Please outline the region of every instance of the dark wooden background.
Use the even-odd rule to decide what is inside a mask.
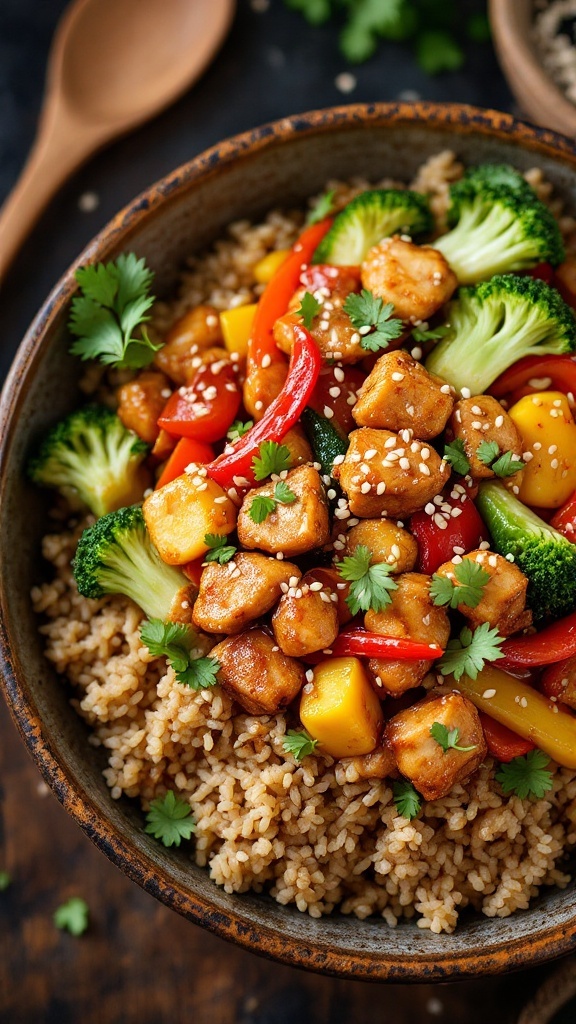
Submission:
[[[232,947],[183,920],[132,884],[92,846],[51,795],[27,754],[0,699],[0,870],[10,871],[13,884],[0,895],[0,1022],[8,1024],[174,1024],[191,1020],[212,1024],[305,1024],[309,1022],[407,1024],[439,1020],[451,1024],[513,1024],[522,1005],[550,969],[477,982],[428,986],[378,986],[323,978],[271,963]],[[429,80],[416,66],[406,48],[389,45],[361,68],[349,69],[337,52],[335,28],[311,29],[279,0],[260,13],[262,4],[241,0],[230,38],[201,82],[170,110],[92,160],[55,198],[15,263],[0,303],[0,373],[4,375],[25,329],[54,282],[75,255],[112,214],[145,186],[219,139],[276,117],[337,103],[402,98],[461,101],[512,110],[509,94],[489,46],[470,46],[465,70]],[[0,0],[0,201],[13,184],[33,137],[50,37],[66,0]],[[51,920],[57,906],[72,895],[84,897],[90,908],[90,928],[80,939],[57,931]],[[345,97],[334,84],[337,74],[352,69],[357,87]],[[476,11],[480,0],[456,0],[462,6]]]

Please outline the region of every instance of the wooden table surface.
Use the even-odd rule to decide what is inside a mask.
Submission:
[[[131,883],[92,846],[47,790],[18,736],[0,697],[0,869],[11,872],[13,884],[0,895],[0,1024],[180,1024],[191,1020],[203,1024],[361,1024],[374,1021],[389,1024],[425,1024],[429,1021],[475,1024],[514,1024],[521,1007],[550,968],[474,983],[426,986],[378,986],[323,978],[271,963],[224,943],[177,916]],[[16,261],[2,298],[2,344],[0,348],[0,375],[4,374],[25,328],[61,272],[98,229],[135,194],[163,174],[225,136],[290,113],[346,102],[403,98],[462,101],[509,110],[512,101],[489,47],[467,45],[467,63],[461,71],[429,79],[416,65],[408,49],[390,44],[367,63],[351,70],[337,53],[337,25],[311,29],[279,0],[238,0],[238,13],[230,38],[201,82],[164,115],[94,158],[56,197]],[[53,28],[67,0],[0,0],[0,201],[13,183],[32,140],[42,92],[46,56]],[[58,931],[51,922],[55,907],[74,894],[83,897],[90,906],[90,928],[80,939]],[[342,71],[353,72],[357,85],[343,95],[337,84]],[[457,0],[463,9],[478,10],[483,0]]]

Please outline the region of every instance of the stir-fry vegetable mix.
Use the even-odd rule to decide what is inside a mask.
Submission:
[[[121,592],[136,601],[147,616],[140,634],[151,656],[169,660],[179,685],[198,689],[220,684],[242,710],[258,716],[286,712],[285,757],[353,758],[359,777],[391,777],[398,813],[408,818],[470,776],[489,752],[503,764],[496,777],[505,792],[541,798],[553,784],[548,761],[576,768],[576,356],[576,264],[566,257],[557,223],[521,175],[509,166],[483,165],[452,186],[448,232],[435,239],[426,196],[407,190],[370,190],[333,214],[333,194],[320,204],[291,251],[271,252],[254,267],[254,280],[265,287],[258,302],[219,313],[208,304],[195,307],[173,326],[161,348],[150,341],[142,324],[149,318],[151,273],[134,255],[77,272],[81,292],[72,305],[73,352],[113,365],[137,368],[119,390],[117,412],[89,405],[53,428],[30,463],[30,476],[100,517],[80,538],[73,567],[79,591],[90,598]]]

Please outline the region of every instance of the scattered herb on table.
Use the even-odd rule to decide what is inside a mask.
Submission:
[[[553,787],[553,776],[551,771],[546,770],[551,759],[540,749],[534,749],[523,755],[513,758],[510,762],[500,765],[500,769],[495,778],[500,783],[505,794],[514,793],[523,800],[529,797],[540,799]]]
[[[410,820],[417,816],[421,809],[422,805],[422,799],[420,795],[409,781],[405,780],[394,780],[392,784],[393,798],[399,815]]]
[[[382,563],[370,564],[371,553],[368,547],[364,545],[357,545],[353,555],[347,556],[336,565],[343,579],[351,583],[346,601],[354,616],[361,611],[373,610],[377,612],[384,610],[392,601],[390,591],[396,590],[398,585],[391,575],[392,567]]]
[[[56,909],[53,916],[53,920],[56,927],[61,930],[66,930],[71,934],[77,937],[81,935],[87,930],[89,921],[89,909],[86,901],[78,897],[72,897]]]
[[[479,564],[469,559],[464,559],[459,564],[455,565],[453,571],[454,579],[434,573],[430,586],[430,595],[435,606],[448,606],[452,609],[456,609],[461,605],[466,605],[471,608],[476,608],[482,599],[484,588],[491,578],[489,573]]]
[[[469,746],[462,746],[458,744],[459,736],[459,728],[448,729],[448,727],[442,723],[438,722],[434,722],[430,729],[430,734],[435,741],[442,747],[444,753],[447,753],[450,748],[462,752],[468,752],[477,748],[476,744]]]
[[[311,737],[305,729],[300,731],[292,730],[288,730],[283,740],[283,746],[285,751],[291,754],[297,762],[300,762],[303,758],[312,754],[317,746],[319,741]]]
[[[394,308],[391,303],[384,304],[382,298],[374,296],[368,289],[362,289],[360,295],[353,293],[348,296],[343,304],[343,308],[350,318],[352,324],[362,335],[360,342],[361,347],[369,351],[375,352],[388,347],[390,341],[400,337],[404,329],[402,321],[397,318],[391,318]],[[368,333],[361,333],[366,328],[374,328]]]
[[[164,797],[153,800],[147,813],[145,831],[161,841],[165,847],[180,846],[182,839],[189,840],[196,828],[189,804],[176,795],[173,791],[168,791]]]

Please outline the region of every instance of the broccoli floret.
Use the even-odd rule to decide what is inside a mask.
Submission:
[[[540,280],[510,274],[497,276],[474,287],[461,288],[448,310],[449,332],[426,358],[426,369],[442,377],[458,390],[468,386],[473,395],[483,393],[501,373],[523,356],[566,353],[576,350],[576,320],[572,311],[562,299],[557,291]]]
[[[446,258],[461,284],[470,284],[485,280],[493,275],[527,269],[541,262],[548,262],[556,267],[565,257],[565,251],[558,223],[550,211],[537,197],[528,184],[525,192],[520,185],[490,184],[481,178],[471,176],[454,184],[450,189],[451,203],[448,217],[452,230],[432,243]]]
[[[484,482],[480,486],[477,502],[479,510],[490,532],[495,550],[502,555],[512,555],[516,564],[528,579],[527,601],[536,622],[549,618],[559,618],[573,611],[576,606],[576,546],[525,506],[499,482]]]
[[[73,564],[73,570],[78,590],[84,597],[99,598],[107,594],[122,594],[130,598],[143,609],[148,617],[165,621],[171,618],[182,588],[190,589],[190,582],[180,570],[163,562],[149,535],[140,504],[109,512],[81,534]]]
[[[487,187],[491,188],[503,185],[523,196],[530,198],[536,195],[535,191],[518,170],[507,164],[481,164],[467,169],[464,177],[466,181],[472,182],[476,188]]]
[[[369,250],[383,239],[397,233],[416,235],[431,232],[433,223],[426,196],[409,190],[387,189],[365,191],[357,196],[336,216],[332,225],[313,255],[313,263],[325,263],[335,265],[360,265],[365,258]]]
[[[104,406],[88,405],[74,412],[56,425],[44,439],[36,456],[29,461],[28,474],[36,484],[57,489],[74,504],[79,500],[98,516],[141,499],[150,479],[142,463],[150,447],[124,426],[116,414]]]

